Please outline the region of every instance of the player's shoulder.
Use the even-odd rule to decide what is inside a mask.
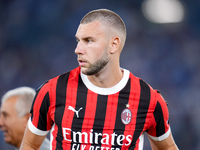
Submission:
[[[134,76],[131,72],[130,76],[131,80],[133,80],[135,88],[138,88],[140,91],[141,97],[141,95],[145,95],[143,100],[147,101],[149,100],[150,104],[151,104],[150,107],[153,111],[154,110],[158,102],[159,103],[162,105],[166,105],[167,103],[167,102],[163,97],[161,93],[158,89],[154,88],[147,82],[143,79],[139,77]],[[148,96],[149,98],[150,99],[146,99]]]
[[[151,91],[157,93],[156,90],[153,89],[150,84],[143,79],[134,75],[131,73],[130,72],[130,77],[132,81],[133,82],[138,84],[138,86],[142,87],[140,88],[145,88],[151,90],[153,90]]]
[[[151,94],[152,95],[161,95],[160,91],[158,89],[154,89],[148,82],[141,78],[136,76],[131,73],[130,72],[130,77],[133,83],[135,83],[136,86],[137,84],[140,89],[141,87],[141,90],[149,91]]]

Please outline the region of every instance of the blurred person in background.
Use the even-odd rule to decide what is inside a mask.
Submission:
[[[129,150],[143,150],[144,133],[147,133],[153,150],[163,149],[168,150],[176,150],[178,149],[173,139],[168,120],[169,116],[167,104],[161,95],[159,91],[155,90],[140,78],[136,77],[129,71],[120,67],[120,55],[125,43],[126,37],[126,27],[121,17],[112,11],[105,9],[99,9],[90,12],[83,17],[75,35],[78,43],[75,51],[79,65],[77,68],[51,79],[43,84],[38,90],[31,110],[31,115],[20,150],[25,150],[38,149],[49,130],[52,130],[52,142],[51,146],[52,150],[94,150],[98,149],[105,150]]]
[[[2,96],[0,114],[0,128],[3,133],[4,139],[5,142],[9,144],[14,146],[18,150],[20,146],[23,138],[24,133],[28,120],[30,116],[30,110],[35,94],[35,90],[29,87],[20,87],[14,89],[7,92]],[[41,147],[41,150],[49,150],[50,146],[50,141],[46,138],[43,143]]]

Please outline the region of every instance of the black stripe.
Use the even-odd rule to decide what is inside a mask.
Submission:
[[[139,104],[137,114],[136,124],[135,131],[133,137],[133,139],[130,147],[129,148],[129,149],[133,149],[135,146],[136,142],[140,135],[143,130],[147,114],[150,102],[150,89],[148,85],[142,80],[140,80],[141,91],[140,96]]]
[[[107,104],[108,96],[106,95],[98,95],[97,102],[95,117],[93,127],[94,131],[93,129],[93,134],[94,132],[98,133],[102,133],[103,134],[104,123],[105,121],[106,112]],[[101,146],[101,143],[100,145],[101,141],[100,142],[101,138],[98,138],[98,143],[100,143],[95,145],[100,146]],[[94,140],[94,135],[93,137],[93,142]]]
[[[63,149],[62,146],[63,137],[62,134],[62,120],[65,108],[66,98],[66,92],[67,84],[69,76],[69,73],[65,74],[63,74],[59,76],[57,83],[56,92],[56,99],[55,118],[55,122],[58,127],[58,131],[56,139],[57,143],[56,144],[56,149],[60,149],[59,150]]]
[[[126,86],[121,90],[118,97],[118,101],[117,112],[116,117],[115,128],[114,132],[119,135],[121,134],[122,135],[124,134],[125,126],[122,122],[121,119],[121,113],[122,113],[125,108],[126,110],[126,103],[127,105],[129,101],[130,89],[130,79],[129,79]],[[120,147],[118,146],[117,146],[117,142],[115,141],[116,148],[117,147]],[[113,148],[115,147],[113,146],[112,146]]]
[[[35,103],[35,101],[42,87],[47,83],[49,82],[48,81],[44,82],[36,91],[36,95],[35,93],[34,99],[32,103],[31,110],[30,108],[31,117],[31,121],[34,115],[33,112],[33,107]]]
[[[38,123],[38,127],[37,128],[44,131],[47,131],[47,114],[49,109],[50,103],[49,96],[49,92],[47,92],[43,100],[41,105],[39,114],[40,114]]]
[[[74,115],[71,129],[73,130],[71,131],[81,132],[84,118],[86,105],[87,98],[87,94],[88,90],[82,81],[80,75],[79,77],[77,93],[77,97],[75,109],[77,111],[81,108],[83,108],[79,111],[78,115],[78,117],[76,113],[74,113]],[[78,143],[80,137],[78,136],[76,136],[76,141],[73,141]],[[71,139],[73,139],[73,133],[71,136]],[[72,150],[73,143],[71,144],[71,148]]]
[[[154,114],[153,112],[157,126],[156,127],[156,136],[158,137],[164,134],[165,133],[165,129],[164,122],[163,114],[161,106],[159,102],[158,101],[154,112]]]
[[[37,91],[34,99],[32,103],[31,110],[30,108],[31,117],[31,121],[33,119],[34,115],[33,111],[33,107],[35,103],[36,98],[38,94]]]

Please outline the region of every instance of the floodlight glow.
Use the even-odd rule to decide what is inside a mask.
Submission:
[[[183,6],[181,2],[177,0],[147,0],[143,2],[142,6],[142,10],[145,17],[150,21],[156,23],[173,23],[180,22],[183,20],[184,16],[184,10]]]

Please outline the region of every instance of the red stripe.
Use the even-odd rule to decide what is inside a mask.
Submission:
[[[134,132],[135,132],[135,128],[137,115],[138,107],[139,103],[140,95],[141,88],[139,83],[139,79],[130,74],[131,82],[130,94],[129,98],[129,102],[128,104],[130,105],[129,108],[132,114],[132,118],[130,123],[126,125],[124,133],[124,136],[127,137],[129,135],[133,136]],[[125,150],[127,149],[127,145],[131,143],[133,137],[131,138],[131,142],[126,139],[125,138],[123,142],[124,144],[121,149],[121,150]]]
[[[87,99],[85,111],[85,116],[83,122],[82,128],[82,132],[86,132],[88,133],[92,132],[93,126],[95,115],[97,103],[97,99],[98,95],[95,93],[89,90],[88,89]],[[85,148],[85,149],[89,149],[89,148],[91,144],[88,144],[93,142],[90,140],[90,136],[88,136],[88,141],[83,135],[83,140],[82,138],[83,143],[88,143],[86,147]],[[82,148],[82,145],[81,146]]]
[[[115,126],[116,117],[117,113],[115,112],[117,112],[118,100],[119,93],[115,93],[117,94],[109,95],[108,98],[107,105],[106,114],[105,121],[104,125],[103,134],[105,133],[109,135],[113,134]],[[102,141],[106,144],[102,144],[101,147],[109,147],[111,148],[112,147],[111,140],[113,139],[109,138],[109,141]]]
[[[79,77],[78,72],[79,70],[76,69],[76,70],[71,71],[69,77],[67,86],[66,95],[66,102],[65,109],[62,121],[62,127],[71,129],[71,127],[74,115],[74,112],[69,110],[68,107],[70,106],[74,108],[75,108],[76,104],[77,91],[78,85],[78,81]],[[64,145],[63,149],[71,149],[71,142],[69,141],[65,141],[67,140],[63,139],[63,147]],[[71,134],[67,135],[66,134],[66,138],[70,140],[71,138]],[[71,133],[70,131],[69,133]]]

